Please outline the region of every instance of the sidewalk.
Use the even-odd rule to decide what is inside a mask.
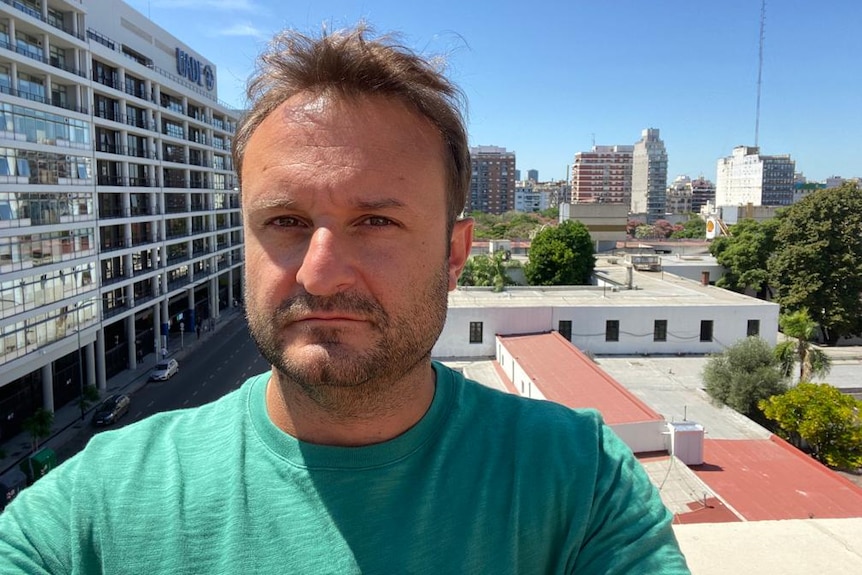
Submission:
[[[90,419],[93,411],[99,402],[95,402],[86,409],[83,421],[81,419],[81,411],[77,401],[72,401],[55,411],[51,436],[40,442],[40,448],[47,447],[56,451],[84,426],[90,425]],[[186,333],[181,337],[180,333],[169,335],[168,356],[180,361],[194,351],[208,339],[221,330],[225,325],[243,317],[242,309],[238,308],[229,308],[224,310],[215,323],[213,330],[202,332],[200,338],[193,332]],[[116,393],[132,394],[148,383],[148,377],[158,358],[153,354],[148,354],[141,364],[132,369],[126,369],[108,380],[103,397]],[[29,433],[23,432],[6,441],[0,446],[7,456],[0,460],[0,475],[12,468],[16,468],[21,461],[31,454],[31,439]]]

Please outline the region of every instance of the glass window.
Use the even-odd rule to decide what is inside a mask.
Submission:
[[[658,342],[662,342],[667,341],[667,320],[655,320],[654,325],[654,341]]]
[[[700,328],[700,342],[709,342],[713,341],[713,320],[702,320]]]
[[[558,331],[560,335],[569,341],[571,341],[572,329],[572,320],[559,320]]]
[[[483,322],[470,322],[469,331],[469,343],[473,344],[476,343],[482,343],[483,339]]]
[[[760,326],[760,320],[755,319],[751,319],[747,321],[747,337],[759,336]]]
[[[615,342],[619,341],[619,320],[606,320],[606,327],[605,340],[609,342]]]

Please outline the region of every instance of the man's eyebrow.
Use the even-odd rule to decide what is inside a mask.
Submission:
[[[254,210],[290,209],[295,207],[297,203],[294,199],[285,197],[277,197],[273,198],[263,198],[253,201],[248,207]]]
[[[274,198],[260,198],[250,203],[249,208],[256,210],[289,209],[294,208],[299,204],[294,198],[280,197]],[[381,198],[368,200],[364,199],[353,202],[353,207],[362,210],[380,210],[390,208],[402,208],[407,207],[407,204],[397,198]]]

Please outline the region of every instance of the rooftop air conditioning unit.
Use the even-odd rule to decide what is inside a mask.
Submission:
[[[679,459],[686,465],[699,465],[703,464],[703,450],[704,430],[703,426],[694,422],[686,421],[680,422],[667,422],[671,443],[670,452]]]

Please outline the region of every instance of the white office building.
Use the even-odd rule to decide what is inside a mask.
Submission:
[[[199,323],[215,320],[224,308],[240,297],[243,245],[237,184],[229,151],[239,113],[218,102],[216,65],[119,0],[4,0],[0,5],[0,301],[0,438],[19,432],[23,421],[39,406],[52,410],[78,398],[84,385],[106,386],[106,379],[123,370],[152,364],[169,331],[194,331]]]
[[[717,206],[751,204],[755,206],[784,206],[792,204],[794,198],[795,162],[787,155],[775,155],[771,156],[761,155],[758,147],[748,146],[737,146],[733,151],[731,156],[719,159],[717,163],[717,172],[715,202]]]

